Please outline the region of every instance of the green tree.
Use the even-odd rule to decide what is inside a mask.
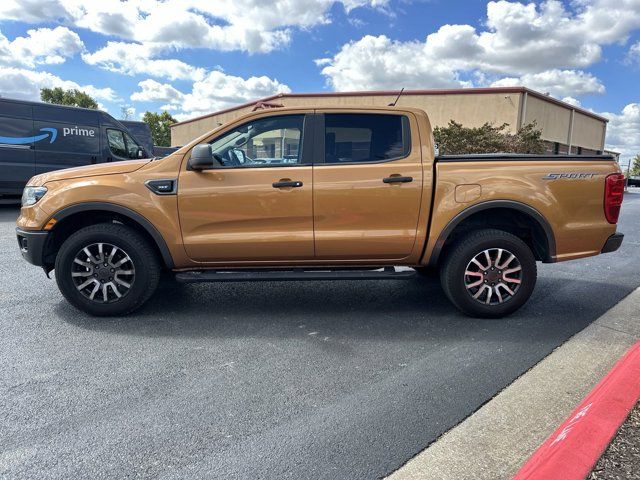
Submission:
[[[640,154],[637,154],[631,161],[631,166],[629,172],[629,174],[635,176],[640,175]]]
[[[177,122],[177,120],[165,111],[159,114],[157,113],[146,111],[143,117],[143,121],[149,125],[155,146],[170,146],[171,140],[170,125]]]
[[[76,89],[65,90],[60,87],[53,88],[41,88],[40,97],[42,101],[53,104],[73,106],[86,108],[97,109],[99,104],[90,96],[84,92]]]
[[[544,143],[541,138],[541,133],[534,122],[523,126],[515,135],[505,132],[508,126],[506,123],[496,127],[488,122],[479,127],[467,128],[451,119],[447,127],[435,127],[433,134],[441,154],[464,154],[505,152],[506,153],[541,153],[545,151]]]
[[[542,131],[538,129],[535,121],[521,127],[515,135],[507,135],[507,145],[506,152],[511,153],[540,154],[546,152],[546,147],[544,142],[542,139]]]

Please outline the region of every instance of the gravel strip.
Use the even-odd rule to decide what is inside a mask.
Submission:
[[[640,403],[635,407],[614,438],[612,442],[599,460],[588,478],[590,480],[640,480]]]

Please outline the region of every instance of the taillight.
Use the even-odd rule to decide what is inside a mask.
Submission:
[[[605,216],[608,222],[615,225],[617,223],[623,199],[625,180],[624,175],[620,174],[611,174],[606,177],[605,184],[604,207]]]

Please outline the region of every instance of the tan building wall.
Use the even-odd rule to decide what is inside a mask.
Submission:
[[[542,132],[542,138],[549,142],[556,142],[566,147],[569,145],[593,151],[600,151],[604,149],[604,136],[606,129],[606,122],[581,113],[568,104],[561,105],[528,95],[526,101],[524,120],[525,124],[535,121]],[[567,148],[562,149],[566,154]]]
[[[603,149],[606,120],[575,111],[572,130],[572,106],[524,88],[514,87],[510,88],[453,90],[443,91],[420,91],[404,92],[397,105],[423,108],[428,114],[433,126],[445,126],[451,119],[468,127],[477,127],[487,122],[497,125],[508,123],[508,131],[514,134],[522,124],[535,121],[542,130],[542,137],[551,145],[556,142],[564,146],[564,152],[568,151],[568,143],[595,151]],[[398,92],[356,92],[332,94],[283,94],[258,100],[289,107],[381,106],[394,102]],[[171,131],[172,146],[184,145],[195,138],[252,110],[256,107],[254,102],[173,125]]]
[[[571,110],[562,107],[531,96],[527,96],[526,103],[526,110],[524,116],[524,125],[535,121],[537,125],[542,131],[542,138],[551,142],[558,142],[562,144],[568,144],[569,140],[569,134],[571,123]]]
[[[604,144],[606,129],[606,123],[575,111],[574,118],[572,144],[574,146],[580,146],[584,148],[588,148],[594,150],[604,150]]]

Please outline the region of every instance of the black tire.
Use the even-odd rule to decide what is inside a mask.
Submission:
[[[419,276],[427,278],[437,278],[439,273],[437,269],[428,267],[413,267],[416,272],[417,272]]]
[[[63,243],[56,257],[55,268],[56,281],[61,292],[68,302],[80,310],[94,316],[110,316],[125,315],[132,312],[141,306],[152,296],[158,285],[161,273],[161,267],[156,252],[146,239],[133,229],[120,224],[110,223],[103,223],[89,226],[81,229],[73,234]],[[99,243],[106,243],[121,249],[122,253],[128,256],[134,268],[135,274],[131,280],[130,286],[126,293],[106,303],[101,302],[97,299],[92,300],[82,293],[74,282],[72,272],[75,267],[74,261],[79,253],[85,248]],[[111,295],[115,295],[114,289],[106,289]],[[94,271],[92,266],[88,271]],[[97,275],[87,275],[88,278]]]
[[[519,238],[507,232],[494,229],[486,229],[471,232],[462,237],[448,249],[440,270],[441,285],[446,295],[457,308],[469,316],[487,318],[499,318],[513,313],[526,303],[533,291],[536,282],[537,272],[535,258],[530,248]],[[490,286],[501,283],[507,284],[506,268],[503,281],[500,277],[494,284],[483,275],[497,275],[497,271],[491,272],[479,269],[475,273],[486,286],[481,285],[470,290],[469,285],[477,282],[474,278],[466,275],[467,268],[475,257],[489,250],[490,259],[493,252],[498,252],[500,248],[513,254],[521,269],[515,275],[520,275],[519,284],[509,284],[513,291],[513,295],[508,294],[501,288]],[[502,301],[502,293],[506,298],[503,303],[485,304],[485,300],[495,302],[498,294]],[[473,294],[484,288],[493,291],[483,290],[479,299],[474,299]],[[485,266],[490,267],[492,261],[487,261]],[[495,291],[503,292],[495,295]]]

